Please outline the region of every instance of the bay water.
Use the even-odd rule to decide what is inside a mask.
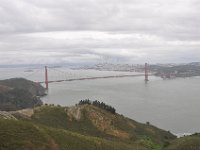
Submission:
[[[53,83],[49,84],[49,88],[48,95],[41,99],[46,103],[51,103],[66,106],[76,105],[80,100],[87,99],[102,101],[116,108],[117,112],[118,113],[143,123],[148,122],[163,129],[168,130],[175,134],[182,133],[191,133],[200,132],[200,77],[179,78],[168,80],[164,80],[158,77],[152,76],[149,77],[150,81],[147,83],[144,82],[144,76],[139,77],[108,78],[103,79],[87,80]],[[137,73],[125,72],[106,71],[88,70],[79,70],[63,69],[57,75],[56,71],[49,72],[49,76],[50,80],[59,80],[61,75],[65,79],[69,78],[90,77],[116,75],[135,74]],[[0,79],[3,79],[15,77],[24,77],[30,80],[37,81],[44,81],[44,71],[39,69],[33,69],[26,72],[26,68],[5,69],[1,68],[0,71]]]

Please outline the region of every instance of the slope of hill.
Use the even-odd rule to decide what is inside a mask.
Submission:
[[[4,92],[12,90],[12,88],[4,85],[0,85],[0,92]]]
[[[13,117],[19,120],[13,120],[12,118],[4,120],[0,119],[0,148],[4,150],[11,149],[43,149],[63,150],[67,149],[74,150],[125,150],[160,150],[168,145],[172,140],[176,138],[175,136],[168,132],[157,128],[148,124],[142,124],[130,119],[116,113],[112,113],[104,109],[91,105],[83,104],[85,105],[78,105],[71,107],[64,107],[49,105],[45,105],[34,108],[29,118],[23,114],[27,111],[20,111],[12,112]],[[36,136],[40,136],[38,140]]]
[[[3,112],[3,115],[0,115],[0,149],[5,150],[19,150],[23,149],[40,150],[67,150],[65,149],[74,150],[146,150],[198,150],[200,147],[200,137],[198,133],[194,135],[181,138],[177,138],[169,132],[160,129],[149,124],[143,124],[130,119],[116,113],[112,113],[96,106],[84,104],[85,105],[78,105],[70,107],[65,107],[50,105],[45,105],[28,110],[12,112]],[[24,116],[24,113],[32,111],[28,116]]]
[[[14,79],[0,80],[0,110],[10,111],[15,110],[27,108],[31,108],[35,106],[43,104],[42,103],[42,101],[36,96],[41,96],[45,94],[45,90],[41,85],[37,85],[37,84],[31,81],[25,79],[19,78],[12,78]]]
[[[200,134],[195,134],[193,135],[184,137],[174,140],[166,150],[200,150]]]
[[[155,75],[160,76],[164,78],[168,78],[183,77],[187,77],[200,76],[200,67],[199,62],[195,62],[197,63],[182,64],[170,65],[150,65],[150,70],[153,72],[155,72]]]
[[[13,88],[18,89],[28,90],[32,95],[37,96],[44,96],[45,94],[45,90],[41,85],[29,80],[27,80],[23,78],[10,78],[12,79],[0,80],[0,84],[1,86],[5,86]]]
[[[123,141],[127,141],[133,143],[140,141],[142,139],[149,139],[153,142],[161,146],[167,145],[168,141],[175,138],[171,133],[164,131],[153,126],[148,124],[142,124],[137,122],[118,114],[114,114],[102,109],[92,105],[79,105],[72,107],[66,107],[44,106],[35,109],[34,114],[32,118],[34,122],[50,126],[56,128],[64,129],[80,133],[85,135],[96,136],[106,138],[110,138],[119,139]]]
[[[111,141],[100,138],[93,137],[89,136],[85,136],[80,134],[71,132],[66,130],[49,128],[35,124],[30,123],[25,121],[3,120],[0,119],[0,149],[3,150],[24,150],[28,149],[33,150],[67,150],[65,149],[74,150],[124,150],[122,149],[130,150],[134,149],[131,145],[123,143],[119,141]]]

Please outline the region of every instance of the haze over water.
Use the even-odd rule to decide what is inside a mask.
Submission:
[[[67,106],[76,104],[79,100],[88,98],[92,100],[97,100],[102,101],[115,107],[118,113],[144,123],[148,121],[152,124],[164,129],[169,130],[174,133],[189,133],[200,132],[200,122],[199,118],[200,110],[199,108],[200,104],[199,96],[200,98],[200,77],[184,78],[180,78],[169,80],[164,80],[158,77],[154,77],[152,76],[146,85],[144,81],[144,77],[130,77],[105,79],[89,80],[76,81],[56,83],[50,83],[48,95],[42,99],[46,103],[53,103]],[[84,76],[98,76],[126,74],[131,74],[133,73],[97,71],[92,70],[70,70],[71,77],[77,75]],[[1,79],[8,77],[16,77],[20,75],[28,76],[31,73],[24,72],[24,69],[19,69],[9,69],[0,69]],[[38,76],[30,76],[26,78],[36,81],[42,80],[43,72],[39,72]],[[56,74],[54,73],[49,77],[56,79]],[[68,69],[64,71],[70,71]],[[33,71],[37,73],[37,70]]]

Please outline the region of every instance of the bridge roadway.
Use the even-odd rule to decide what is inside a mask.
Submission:
[[[80,78],[76,78],[72,79],[74,78],[70,79],[58,80],[51,80],[53,81],[49,80],[48,83],[60,82],[71,81],[86,80],[91,80],[100,79],[115,78],[130,77],[137,77],[146,75],[144,74],[135,74],[133,75],[117,75],[113,76],[115,75],[110,76],[106,76],[96,77],[88,77]],[[45,83],[45,81],[41,81],[43,82],[37,82],[40,83]],[[152,74],[149,74],[149,76],[152,76]]]

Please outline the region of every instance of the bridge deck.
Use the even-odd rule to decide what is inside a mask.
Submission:
[[[54,80],[51,80],[47,82],[49,83],[60,82],[71,81],[86,80],[91,80],[100,79],[111,78],[115,78],[130,77],[135,77],[144,76],[144,74],[135,74],[133,75],[118,75],[114,76],[113,74],[113,76],[109,76],[95,77],[91,77],[77,78],[71,79],[57,80],[52,81]],[[40,83],[46,83],[44,81],[42,82],[37,82]],[[152,74],[149,74],[150,77]]]

